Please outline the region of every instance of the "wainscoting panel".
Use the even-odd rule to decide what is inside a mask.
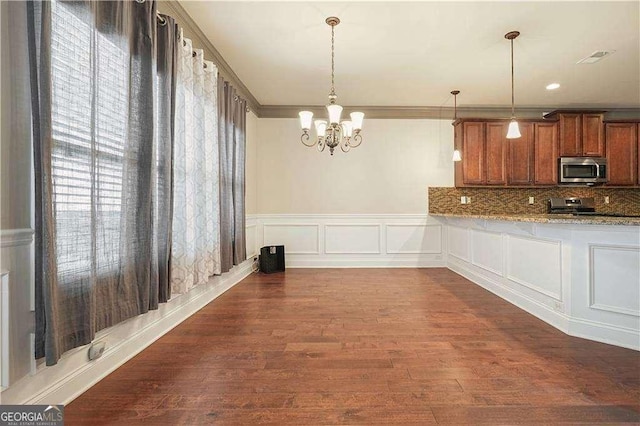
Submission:
[[[30,373],[33,356],[29,343],[30,336],[35,326],[35,316],[32,310],[33,284],[33,230],[29,228],[21,229],[8,229],[0,231],[0,265],[6,274],[2,280],[2,341],[2,371],[2,386],[12,385]]]
[[[285,245],[286,268],[305,267],[441,267],[446,265],[442,251],[442,225],[426,215],[385,214],[381,215],[345,214],[324,215],[306,214],[295,215],[284,214],[272,214],[268,215],[256,215],[258,235],[263,237],[262,241],[258,241],[258,246],[281,244]]]
[[[262,246],[269,245],[285,245],[288,254],[319,254],[320,236],[320,224],[287,223],[289,224],[263,224],[263,241]]]
[[[9,352],[9,308],[9,273],[5,271],[0,271],[0,390],[6,389],[9,385],[9,365],[10,361]]]
[[[449,255],[456,257],[466,262],[469,262],[469,229],[457,226],[449,225],[447,230],[448,238]]]
[[[257,255],[259,250],[257,244],[257,225],[256,220],[254,215],[248,216],[247,214],[245,227],[246,243],[246,253],[247,259],[251,258]]]
[[[381,225],[377,224],[332,224],[324,227],[325,240],[324,254],[380,254]]]
[[[483,269],[501,276],[503,275],[503,239],[501,233],[490,232],[478,230],[471,230],[471,263]]]
[[[512,281],[560,301],[562,298],[561,241],[548,241],[510,235],[508,239],[507,250],[507,276]]]
[[[442,252],[442,226],[438,225],[395,224],[390,224],[386,226],[386,254],[438,254]]]
[[[449,217],[440,219],[448,235],[446,251],[448,268],[544,321],[570,335],[633,349],[640,350],[640,233],[640,228],[628,226],[538,223],[529,226],[503,221],[473,221],[466,218]]]
[[[640,248],[636,247],[605,245],[590,245],[590,261],[589,294],[590,308],[638,317],[640,312]]]

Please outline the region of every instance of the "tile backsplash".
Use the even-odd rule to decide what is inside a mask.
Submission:
[[[542,214],[547,213],[547,200],[552,197],[593,197],[595,201],[595,208],[597,212],[616,213],[631,215],[640,215],[640,189],[634,188],[612,188],[600,187],[596,188],[582,187],[530,188],[466,188],[444,187],[429,187],[428,192],[429,213],[472,214]],[[471,198],[471,202],[467,204],[460,204],[462,196]],[[529,205],[529,197],[534,197],[534,204]],[[608,195],[610,204],[605,204],[605,199]]]

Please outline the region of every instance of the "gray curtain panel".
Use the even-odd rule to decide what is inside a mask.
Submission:
[[[233,263],[236,265],[242,263],[246,258],[245,217],[245,172],[246,150],[246,110],[247,106],[246,101],[239,97],[234,97],[236,100],[234,119],[234,149],[232,190],[233,194],[234,230]]]
[[[221,268],[222,272],[230,271],[234,264],[238,264],[246,259],[245,225],[244,213],[245,209],[245,191],[246,123],[246,101],[240,98],[233,87],[219,75],[218,80],[219,137],[220,169],[220,210]]]
[[[175,90],[175,57],[177,49],[175,23],[166,16],[160,25],[156,16],[156,4],[152,0],[141,3],[124,0],[91,2],[33,1],[28,6],[31,66],[36,208],[36,358],[45,357],[47,365],[55,364],[66,350],[91,342],[97,331],[154,308],[169,297],[168,261],[170,254],[172,119],[167,119],[173,112],[172,94]]]

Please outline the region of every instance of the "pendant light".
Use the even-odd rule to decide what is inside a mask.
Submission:
[[[454,125],[456,120],[457,120],[457,95],[461,92],[458,90],[454,90],[450,92],[454,97],[454,116],[453,120],[452,125]],[[452,161],[457,162],[461,161],[462,160],[460,151],[458,149],[454,149],[452,159]]]
[[[504,35],[506,39],[510,40],[511,44],[511,120],[508,127],[508,131],[506,137],[507,139],[511,139],[520,138],[521,136],[518,123],[515,116],[514,89],[514,65],[513,44],[513,40],[521,34],[517,31],[511,31]]]

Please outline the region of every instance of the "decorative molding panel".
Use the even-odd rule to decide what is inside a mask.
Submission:
[[[16,229],[0,230],[0,247],[13,247],[18,246],[27,245],[32,243],[33,239],[34,230],[30,228],[24,228],[22,229]]]
[[[553,241],[510,235],[507,238],[506,262],[507,266],[507,279],[559,301],[562,301],[562,273],[561,269],[562,263],[562,243],[558,241]]]
[[[386,233],[386,254],[438,254],[442,252],[442,225],[435,225],[400,223],[402,224],[389,224],[385,227]]]
[[[602,245],[589,245],[589,308],[638,317],[640,317],[640,247],[634,246]]]
[[[257,245],[257,223],[254,215],[248,216],[246,218],[245,229],[246,249],[246,253],[247,259],[251,258],[258,255],[259,249]]]
[[[640,248],[637,244],[640,236],[640,228],[626,226],[564,225],[537,223],[535,227],[523,229],[509,221],[486,221],[485,225],[463,218],[446,218],[446,231],[448,235],[447,264],[448,268],[566,333],[570,335],[633,349],[640,350]],[[465,259],[466,247],[470,247],[470,260]],[[499,275],[500,263],[504,273]]]
[[[0,271],[0,391],[8,387],[10,382],[9,377],[10,356],[9,321],[10,297],[9,290],[9,273],[5,271]]]
[[[447,229],[448,239],[448,245],[449,255],[456,257],[466,262],[469,262],[469,229],[451,225],[449,225]]]
[[[500,233],[477,230],[471,230],[471,264],[498,275],[503,276],[503,239]]]
[[[259,246],[271,244],[285,244],[286,268],[305,267],[319,268],[332,267],[356,268],[361,267],[441,267],[446,265],[442,251],[442,224],[424,214],[298,214],[266,214],[256,216],[258,225],[258,235],[263,235],[263,240],[258,242]]]
[[[287,254],[320,254],[320,225],[311,223],[287,223],[267,224],[262,224],[263,230],[263,240],[260,246],[273,245],[285,245]]]
[[[324,254],[380,254],[381,240],[381,224],[331,224],[324,226]]]

